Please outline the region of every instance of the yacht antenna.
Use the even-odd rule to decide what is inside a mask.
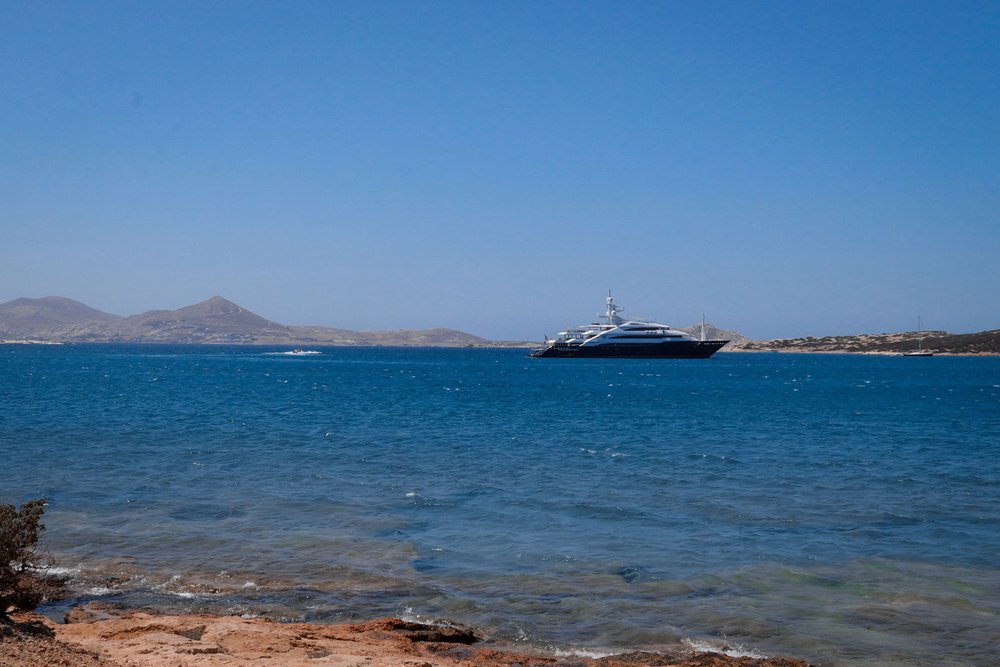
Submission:
[[[702,316],[701,329],[701,341],[705,341],[705,317],[704,312]]]
[[[612,298],[611,291],[609,288],[609,293],[606,301],[607,303],[607,309],[606,314],[602,317],[607,317],[608,325],[613,326],[621,323],[619,318],[616,313],[625,309],[624,308],[614,304]]]

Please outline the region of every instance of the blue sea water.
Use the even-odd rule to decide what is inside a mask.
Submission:
[[[74,601],[97,599],[173,612],[206,611],[330,623],[387,614],[470,622],[495,640],[548,649],[608,652],[668,645],[727,646],[753,654],[794,655],[830,665],[994,665],[1000,632],[1000,358],[720,353],[710,360],[569,360],[528,358],[523,350],[334,348],[303,357],[257,347],[0,345],[0,502],[47,498],[45,545],[72,582]]]

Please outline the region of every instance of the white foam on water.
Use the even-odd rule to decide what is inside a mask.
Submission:
[[[91,596],[104,596],[112,594],[114,592],[111,588],[105,587],[93,587],[85,591],[86,595]]]
[[[405,607],[399,615],[400,619],[406,622],[413,623],[423,623],[427,622],[425,618],[415,613],[412,607]]]
[[[755,659],[765,659],[769,656],[737,644],[733,644],[727,643],[719,645],[706,640],[700,640],[692,638],[683,638],[682,643],[699,652],[719,653],[730,657],[739,658],[745,657]]]
[[[69,576],[78,574],[82,572],[82,568],[78,566],[74,567],[48,566],[50,567],[41,567],[32,569],[36,572],[54,576]]]
[[[255,589],[259,587],[252,581],[246,581],[242,586],[243,589]]]
[[[600,659],[621,654],[621,652],[607,650],[583,649],[563,649],[555,648],[553,654],[558,658],[570,657],[573,658],[581,658]]]

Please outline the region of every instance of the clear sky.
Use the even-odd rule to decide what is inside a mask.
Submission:
[[[1000,328],[1000,2],[616,2],[333,2],[6,2],[0,3],[0,303],[19,297],[66,296],[118,315],[180,307],[220,294],[276,322],[362,329],[453,327],[489,338],[530,339],[594,319],[610,287],[630,315],[685,326],[701,319],[760,338],[909,330],[921,314],[925,328],[964,332]]]

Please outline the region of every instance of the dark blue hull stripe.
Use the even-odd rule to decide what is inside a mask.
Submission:
[[[708,358],[730,341],[720,340],[712,341],[686,341],[643,344],[617,344],[609,343],[596,346],[578,346],[552,345],[532,352],[530,356],[541,357],[575,357],[616,358]]]

